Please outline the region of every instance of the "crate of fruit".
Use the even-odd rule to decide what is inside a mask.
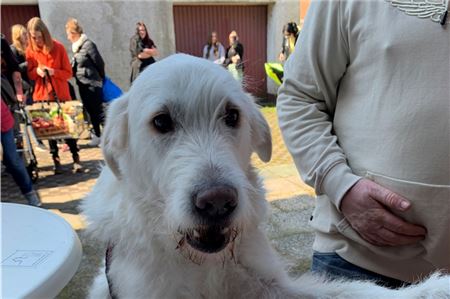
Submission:
[[[49,139],[57,139],[78,138],[81,133],[85,130],[85,124],[83,114],[83,107],[81,103],[77,101],[70,101],[59,104],[55,103],[38,103],[31,106],[28,106],[27,111],[31,120],[33,129],[37,138],[42,140]]]

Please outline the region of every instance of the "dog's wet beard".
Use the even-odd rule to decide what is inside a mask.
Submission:
[[[200,265],[208,258],[212,257],[222,264],[224,267],[226,260],[231,260],[236,263],[234,252],[235,247],[235,243],[239,234],[239,229],[235,228],[229,228],[224,236],[221,237],[216,235],[211,235],[214,233],[219,233],[224,230],[222,228],[219,232],[217,228],[209,229],[208,231],[196,229],[183,232],[179,231],[182,235],[177,235],[177,240],[178,240],[176,248],[180,252],[182,256],[194,263]],[[198,249],[207,247],[210,243],[217,245],[216,249],[219,248],[221,249],[213,251],[211,249],[205,250]],[[194,243],[195,242],[200,242],[200,240],[205,242],[204,244]],[[213,240],[207,240],[208,236]],[[220,241],[225,241],[224,243],[220,243]],[[214,244],[214,242],[219,242],[218,244]],[[194,246],[190,244],[195,244]]]
[[[226,247],[230,240],[231,233],[230,229],[226,227],[214,226],[209,226],[207,227],[201,227],[193,230],[189,230],[185,233],[186,241],[189,245],[195,249],[205,253],[214,253],[219,252]]]

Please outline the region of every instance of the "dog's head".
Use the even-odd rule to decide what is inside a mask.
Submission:
[[[180,237],[180,242],[199,252],[212,253],[220,252],[230,243],[238,232],[250,223],[257,225],[265,211],[265,204],[260,185],[251,168],[250,157],[254,151],[264,161],[270,161],[272,146],[269,126],[251,98],[224,68],[203,59],[177,53],[148,67],[133,84],[130,90],[110,105],[102,141],[102,148],[106,162],[118,180],[126,181],[126,186],[135,194],[128,199],[158,215],[156,219],[149,219],[153,229],[174,233]]]

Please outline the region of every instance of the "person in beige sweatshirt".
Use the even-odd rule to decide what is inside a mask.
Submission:
[[[378,280],[387,285],[395,287],[404,282],[414,282],[437,270],[449,271],[450,267],[450,25],[443,13],[448,9],[446,1],[419,6],[412,3],[403,5],[393,1],[350,1],[312,1],[295,50],[286,63],[284,83],[279,90],[277,106],[280,127],[286,144],[304,181],[314,187],[317,195],[316,206],[310,222],[316,233],[312,271],[323,271],[332,276]]]

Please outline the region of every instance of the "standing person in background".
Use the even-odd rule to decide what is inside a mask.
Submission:
[[[136,25],[136,33],[130,40],[131,64],[131,69],[130,83],[132,83],[141,72],[148,66],[156,61],[154,57],[159,55],[156,45],[150,37],[146,25],[142,22],[138,22]]]
[[[34,83],[28,78],[27,69],[27,63],[25,55],[25,52],[28,45],[28,37],[26,27],[20,24],[16,24],[11,27],[11,33],[12,39],[11,50],[14,55],[17,62],[18,62],[21,75],[22,79],[22,85],[25,99],[30,103],[32,102],[32,95],[33,87]]]
[[[299,32],[297,25],[295,22],[288,22],[283,28],[283,40],[280,55],[279,53],[279,58],[280,62],[284,63],[292,53],[293,53],[298,36]]]
[[[70,62],[64,47],[60,42],[53,39],[52,38],[48,29],[44,22],[38,17],[34,17],[28,21],[27,27],[29,38],[29,45],[26,51],[26,57],[28,64],[28,77],[36,82],[33,94],[33,100],[38,102],[47,101],[55,101],[52,94],[52,87],[47,76],[50,76],[57,96],[60,101],[68,101],[72,99],[69,90],[68,80],[72,77],[72,70]],[[65,140],[71,151],[73,160],[73,170],[76,172],[82,172],[82,167],[80,161],[76,139],[71,138]],[[56,140],[49,140],[50,151],[53,157],[55,174],[62,173],[62,169]]]
[[[283,81],[284,69],[283,65],[288,58],[293,52],[295,48],[295,44],[297,40],[299,32],[296,22],[289,22],[283,26],[282,32],[283,38],[281,50],[278,58],[280,63],[267,62],[264,66],[267,74],[277,85],[281,85]]]
[[[83,32],[83,30],[76,19],[71,18],[67,22],[65,27],[68,40],[72,43],[72,50],[74,54],[72,64],[73,75],[76,79],[77,84],[82,102],[90,118],[94,131],[93,139],[87,144],[90,146],[98,146],[100,142],[101,131],[100,126],[104,124],[103,98],[102,86],[105,75],[104,62],[94,42],[89,39]]]
[[[222,44],[218,41],[217,32],[213,31],[210,35],[207,44],[204,46],[203,51],[203,58],[207,59],[217,64],[223,64],[225,60],[225,50]]]
[[[18,110],[20,103],[24,103],[25,97],[23,90],[22,80],[20,72],[20,68],[12,52],[8,43],[2,33],[1,40],[1,91],[2,97],[7,105],[11,111]],[[20,127],[19,118],[17,114],[13,114],[14,120],[14,137],[21,138],[20,133]]]
[[[279,124],[288,148],[305,182],[314,187],[317,195],[316,206],[310,222],[315,231],[312,271],[322,273],[334,278],[373,280],[393,288],[422,279],[435,271],[450,272],[450,147],[449,86],[450,78],[449,57],[450,29],[444,2],[428,6],[429,19],[414,15],[414,9],[404,12],[387,1],[329,1],[312,1],[299,40],[300,44],[285,65],[285,76],[277,101]]]
[[[226,54],[224,65],[232,74],[235,79],[242,83],[243,77],[243,71],[244,67],[243,60],[244,48],[242,44],[240,43],[239,38],[236,31],[233,30],[229,35],[229,45],[225,52]]]
[[[7,170],[11,175],[13,179],[30,205],[37,206],[41,206],[41,202],[37,192],[33,189],[33,185],[26,168],[23,160],[18,154],[14,138],[13,128],[14,124],[14,119],[2,97],[1,102],[1,142],[3,154],[3,162]]]
[[[1,38],[1,67],[2,89],[3,94],[3,83],[5,80],[12,89],[10,93],[15,95],[14,99],[5,99],[5,100],[10,108],[12,103],[18,101],[23,102],[25,98],[24,96],[22,84],[22,79],[19,65],[13,54],[7,41],[2,33]]]

